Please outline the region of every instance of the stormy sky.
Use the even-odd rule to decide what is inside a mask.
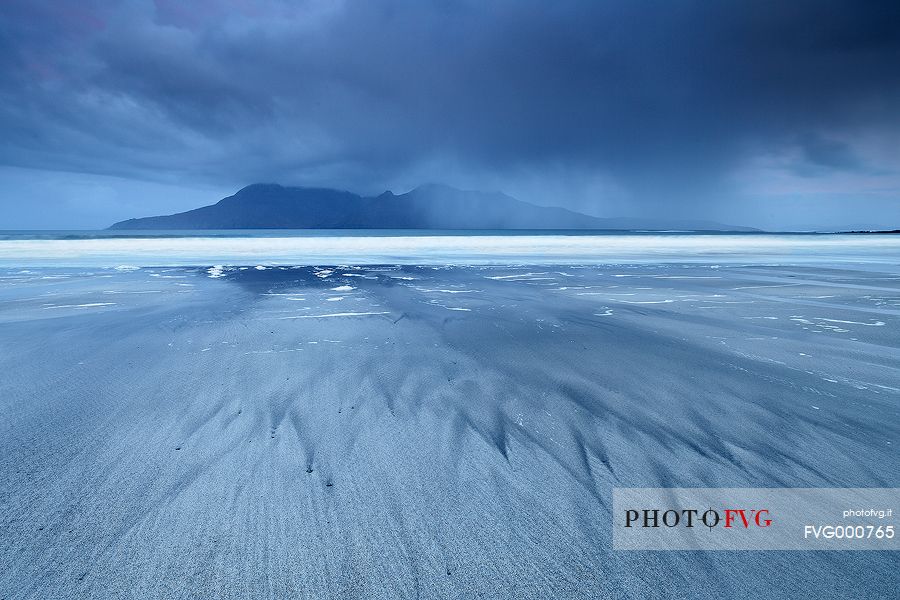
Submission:
[[[362,193],[401,192],[427,182],[506,192],[537,204],[564,206],[599,216],[655,216],[710,219],[771,229],[900,228],[900,2],[807,0],[772,1],[510,0],[429,1],[219,0],[94,1],[4,0],[0,20],[0,228],[99,228],[124,218],[172,212],[209,204],[254,181],[335,187]]]

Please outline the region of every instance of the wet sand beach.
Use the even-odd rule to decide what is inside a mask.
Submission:
[[[387,265],[333,267],[5,268],[0,277],[0,598],[434,598],[893,597],[900,582],[900,557],[891,552],[614,552],[611,541],[612,487],[900,487],[900,269],[891,266],[715,264],[442,267]]]

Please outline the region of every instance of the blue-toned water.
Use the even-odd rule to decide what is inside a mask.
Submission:
[[[93,239],[126,238],[235,237],[356,237],[449,236],[541,236],[564,235],[568,236],[627,235],[755,235],[771,235],[764,232],[693,231],[597,230],[586,229],[556,230],[505,229],[501,230],[484,229],[480,230],[428,229],[274,229],[137,230],[0,230],[0,240],[13,239]],[[823,235],[818,233],[797,232],[796,235]]]
[[[892,264],[900,262],[900,236],[883,234],[808,234],[636,232],[534,231],[487,231],[471,232],[400,230],[232,230],[228,231],[156,232],[8,232],[0,235],[0,267],[88,267],[240,265],[431,264],[473,265],[524,264],[647,264],[672,263],[785,264]]]

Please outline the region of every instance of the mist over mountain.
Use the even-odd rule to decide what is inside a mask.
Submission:
[[[536,206],[497,192],[465,191],[441,185],[424,185],[400,196],[388,191],[375,197],[367,197],[345,191],[324,188],[286,187],[275,184],[252,184],[212,205],[176,214],[130,219],[113,224],[110,229],[120,230],[163,229],[178,230],[197,229],[482,229],[570,229],[756,231],[750,228],[705,221],[684,221],[637,218],[599,218],[557,207]]]

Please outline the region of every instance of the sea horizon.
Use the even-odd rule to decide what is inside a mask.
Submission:
[[[70,232],[0,234],[0,267],[72,267],[258,265],[268,266],[406,264],[436,265],[540,264],[707,263],[821,264],[826,263],[891,263],[900,260],[900,236],[844,234],[633,232],[511,232],[503,230],[464,232],[424,230],[229,230],[177,232],[165,231],[117,233],[104,231],[74,234]]]

